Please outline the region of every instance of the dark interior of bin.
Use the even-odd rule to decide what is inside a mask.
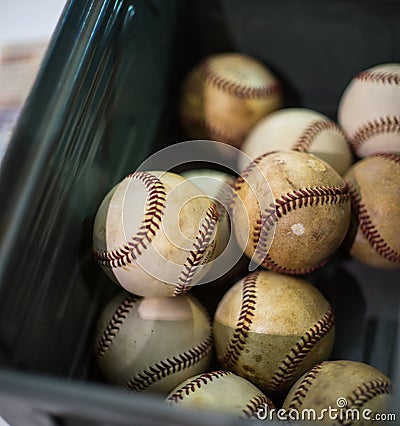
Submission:
[[[400,1],[249,0],[191,0],[104,1],[70,0],[57,28],[35,85],[22,113],[0,172],[1,209],[0,214],[0,360],[2,368],[68,378],[102,381],[93,363],[93,328],[103,306],[119,289],[108,280],[94,261],[91,252],[91,235],[94,216],[101,199],[112,186],[137,167],[146,156],[163,146],[186,140],[179,127],[176,114],[179,89],[186,72],[202,57],[213,52],[240,51],[258,58],[278,76],[283,86],[286,106],[303,106],[322,112],[335,119],[338,102],[345,87],[359,71],[380,63],[400,62]],[[337,312],[337,343],[332,357],[369,362],[393,378],[396,373],[400,289],[398,272],[377,271],[349,260],[341,253],[323,269],[308,276],[333,304]],[[194,290],[212,311],[223,292],[232,282],[201,286]]]

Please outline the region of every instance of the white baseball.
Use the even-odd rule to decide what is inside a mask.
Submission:
[[[356,154],[360,157],[364,157],[370,154],[378,152],[400,152],[400,64],[392,63],[378,65],[363,71],[353,78],[342,94],[338,108],[338,121],[348,137]]]
[[[103,310],[97,325],[95,348],[97,364],[107,380],[136,392],[147,391],[163,392],[164,396],[185,379],[207,370],[212,355],[212,337],[210,319],[204,307],[192,296],[185,295],[175,298],[168,297],[156,298],[144,298],[122,291],[110,301]]]
[[[254,160],[258,156],[268,152],[292,150],[311,153],[330,164],[339,174],[343,174],[350,166],[352,162],[352,154],[345,135],[339,126],[325,115],[316,111],[304,108],[285,108],[271,113],[256,124],[246,138],[241,148],[245,155],[239,157],[239,166],[242,171],[248,164],[250,159]]]
[[[281,106],[282,102],[281,90],[276,76],[262,63],[256,59],[247,55],[238,53],[218,53],[207,57],[193,68],[186,78],[182,88],[179,113],[184,130],[189,137],[196,139],[212,139],[239,147],[247,133],[262,117]]]
[[[183,382],[168,395],[166,399],[166,403],[171,406],[178,407],[192,407],[201,410],[229,413],[240,418],[253,418],[257,419],[260,412],[264,412],[267,409],[276,409],[271,400],[253,384],[247,380],[229,371],[220,370],[216,370],[192,377]]]
[[[215,252],[218,214],[213,203],[198,187],[177,174],[158,171],[156,172],[137,172],[128,176],[112,189],[100,205],[95,219],[93,233],[94,257],[109,277],[131,293],[147,297],[174,296],[185,293],[192,285],[199,282],[206,273]]]

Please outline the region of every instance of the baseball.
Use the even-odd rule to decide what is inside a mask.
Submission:
[[[224,412],[234,415],[240,418],[253,418],[257,419],[258,412],[266,408],[275,409],[275,407],[271,400],[267,397],[255,386],[247,380],[229,371],[218,370],[198,375],[185,381],[172,391],[166,398],[166,403],[171,406],[184,408],[191,407],[201,410]]]
[[[355,153],[360,157],[364,157],[372,153],[381,152],[400,152],[400,64],[391,63],[378,65],[368,69],[356,75],[345,89],[341,97],[338,108],[338,121],[349,139]]]
[[[343,425],[364,426],[376,424],[375,418],[376,414],[388,413],[392,390],[392,383],[387,376],[375,368],[364,363],[353,361],[337,360],[339,361],[325,361],[316,365],[299,379],[291,389],[282,405],[284,410],[298,413],[299,421],[308,419],[301,417],[301,413],[313,409],[320,423],[332,425]]]
[[[181,96],[179,114],[183,129],[188,137],[195,139],[212,139],[239,147],[250,129],[263,117],[272,111],[278,109],[282,103],[281,91],[277,79],[270,70],[257,60],[244,54],[234,53],[221,53],[209,56],[192,69],[184,81]]]
[[[183,177],[199,187],[214,202],[218,215],[218,239],[215,250],[215,258],[222,254],[229,242],[231,234],[231,225],[227,209],[229,205],[230,198],[232,197],[235,178],[234,176],[218,170],[208,169],[195,169],[180,173]]]
[[[274,271],[289,274],[305,274],[323,266],[337,250],[345,237],[349,225],[351,212],[348,187],[344,181],[330,165],[311,154],[292,151],[263,154],[252,162],[237,179],[235,187],[235,196],[232,201],[231,210],[234,231],[239,245],[252,261]],[[243,204],[247,209],[240,208]]]
[[[222,366],[247,379],[271,396],[284,394],[299,377],[316,363],[329,358],[333,346],[335,317],[331,307],[319,290],[311,284],[299,278],[267,271],[260,270],[246,276],[229,289],[218,304],[213,323],[215,347],[218,359]]]
[[[293,150],[312,153],[329,164],[341,175],[349,168],[352,162],[352,154],[347,140],[341,128],[328,117],[316,111],[304,108],[285,108],[271,113],[256,124],[250,131],[241,148],[252,160],[267,152]],[[239,166],[242,171],[247,166],[249,159],[245,156],[239,156]]]
[[[123,386],[127,389],[139,392],[148,390],[167,394],[185,379],[207,370],[212,355],[212,330],[208,314],[196,299],[188,295],[178,297],[144,298],[124,292],[121,292],[106,305],[98,322],[96,337],[96,358],[99,368],[108,381]]]
[[[355,163],[345,175],[345,179],[349,186],[352,205],[354,216],[357,220],[357,231],[350,249],[351,256],[363,263],[375,267],[385,269],[400,269],[400,232],[399,228],[400,208],[400,154],[381,153],[373,154],[366,158]]]
[[[158,172],[136,172],[126,177],[109,192],[99,207],[94,223],[93,238],[93,249],[95,258],[109,277],[131,293],[147,297],[176,296],[186,292],[205,275],[215,252],[218,214],[213,203],[198,187],[177,174],[157,171]]]

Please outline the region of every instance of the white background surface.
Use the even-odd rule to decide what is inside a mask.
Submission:
[[[66,0],[0,0],[0,48],[6,44],[15,43],[21,43],[38,42],[44,40],[48,40],[52,34],[64,7]],[[0,416],[0,426],[4,426],[9,425]]]
[[[58,21],[59,17],[66,2],[65,0],[0,0],[0,45],[7,43],[14,42],[39,41],[50,37]]]

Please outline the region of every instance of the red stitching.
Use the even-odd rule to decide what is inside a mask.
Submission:
[[[352,207],[358,218],[359,228],[364,236],[377,253],[390,262],[400,263],[400,253],[389,245],[380,234],[369,215],[365,204],[361,203],[362,198],[356,187],[349,183]]]
[[[306,396],[308,391],[312,384],[312,382],[322,370],[324,364],[327,362],[325,361],[315,365],[312,369],[308,371],[302,380],[297,387],[293,395],[290,403],[287,410],[294,409],[298,409],[302,405],[303,401]]]
[[[267,406],[270,409],[275,409],[275,407],[273,403],[264,395],[261,394],[254,397],[246,404],[246,408],[242,410],[242,414],[243,413],[245,418],[257,418],[257,414],[259,409]]]
[[[263,267],[274,271],[280,273],[291,275],[306,274],[310,273],[324,266],[328,261],[328,259],[321,262],[314,266],[306,268],[307,267],[299,268],[295,268],[295,269],[284,267],[280,265],[275,261],[272,258],[268,253],[264,258],[262,262]]]
[[[367,82],[369,81],[374,82],[380,82],[385,84],[389,84],[400,85],[400,73],[387,72],[383,71],[365,70],[356,76],[356,80]]]
[[[200,361],[210,353],[212,349],[213,337],[210,330],[210,335],[201,343],[186,351],[179,354],[156,363],[132,377],[124,386],[128,390],[142,391],[158,381],[170,375],[192,366]]]
[[[206,385],[214,380],[222,377],[234,375],[231,371],[217,370],[216,371],[205,373],[195,378],[178,389],[171,395],[165,400],[170,404],[179,402],[179,400],[183,400],[185,396],[187,396],[199,389],[204,385]]]
[[[307,151],[314,140],[318,135],[324,131],[329,130],[335,131],[341,135],[347,141],[344,133],[337,124],[331,121],[315,121],[308,126],[293,145],[292,150],[300,152],[307,152]]]
[[[207,211],[205,220],[204,221],[194,244],[194,249],[189,254],[178,279],[176,288],[174,292],[174,296],[180,295],[186,293],[190,288],[195,274],[200,264],[205,252],[209,246],[214,233],[218,218],[218,214],[214,204],[212,202]]]
[[[134,305],[139,299],[139,297],[131,294],[126,297],[121,303],[118,307],[113,316],[109,322],[103,333],[96,346],[96,359],[99,360],[104,356],[111,344],[113,339],[118,333],[122,325],[128,316],[131,310]]]
[[[350,138],[353,148],[357,154],[360,154],[359,151],[362,145],[368,140],[372,137],[382,134],[389,133],[400,133],[400,116],[387,116],[383,117],[377,118],[367,122],[358,128],[354,134]]]
[[[216,196],[216,200],[219,202],[216,205],[218,216],[220,222],[228,213],[228,209],[232,202],[232,198],[234,193],[234,189],[236,180],[233,176],[229,176],[225,182],[221,186]],[[226,185],[228,185],[230,189],[226,188]]]
[[[280,83],[275,79],[270,85],[266,85],[259,87],[249,87],[242,84],[227,80],[224,76],[218,75],[213,68],[209,60],[204,60],[201,64],[201,68],[205,79],[211,83],[214,86],[223,91],[227,92],[240,99],[256,98],[256,99],[272,97],[276,95],[280,90]]]
[[[242,304],[240,313],[236,327],[232,336],[223,354],[221,362],[227,367],[232,367],[238,360],[241,352],[245,346],[245,342],[251,327],[255,313],[257,295],[256,294],[256,285],[260,271],[247,275],[242,285]]]
[[[276,152],[266,152],[255,159],[248,164],[243,170],[237,178],[233,188],[233,192],[230,205],[229,207],[232,211],[232,207],[235,200],[238,196],[237,193],[241,188],[242,185],[255,167],[267,156]]]
[[[386,160],[391,161],[397,164],[400,164],[400,154],[391,153],[385,152],[377,152],[379,153],[375,153],[368,156],[368,158],[378,157]]]
[[[356,388],[352,393],[345,398],[348,403],[346,410],[350,410],[359,409],[367,402],[375,397],[379,395],[392,394],[393,390],[392,383],[382,379],[377,379],[364,383]],[[353,424],[353,419],[339,416],[337,420],[339,424],[349,426]]]
[[[322,318],[302,336],[295,346],[290,349],[289,353],[279,366],[272,379],[271,387],[274,392],[281,392],[287,384],[289,380],[291,380],[297,368],[316,344],[326,335],[331,331],[335,324],[335,317],[331,306],[329,306],[328,310]]]
[[[304,207],[328,204],[345,203],[349,198],[349,193],[348,184],[341,187],[327,187],[305,188],[293,191],[293,193],[288,193],[280,198],[275,199],[275,203],[270,203],[270,208],[266,209],[261,216],[256,222],[253,234],[253,246],[255,250],[255,255],[264,262],[272,267],[277,267],[281,271],[287,271],[287,273],[299,273],[304,270],[310,271],[314,269],[306,269],[290,270],[278,265],[269,257],[267,257],[269,239],[268,234],[274,224],[281,218],[293,210]]]
[[[146,203],[146,212],[142,223],[136,235],[121,248],[110,251],[100,250],[93,248],[94,257],[98,263],[104,267],[113,268],[129,265],[140,256],[147,246],[151,242],[157,231],[160,227],[161,219],[165,205],[166,193],[165,188],[161,181],[156,177],[146,172],[137,172],[127,176],[126,179],[136,179],[144,184],[148,193]]]
[[[218,370],[209,373],[205,373],[195,378],[178,389],[166,399],[166,402],[171,405],[177,403],[196,391],[207,385],[215,379],[219,379],[219,378],[233,375],[231,371]],[[261,394],[249,400],[242,412],[246,418],[250,418],[254,417],[260,407],[264,407],[265,405],[272,409],[276,407],[273,404],[268,398]]]

